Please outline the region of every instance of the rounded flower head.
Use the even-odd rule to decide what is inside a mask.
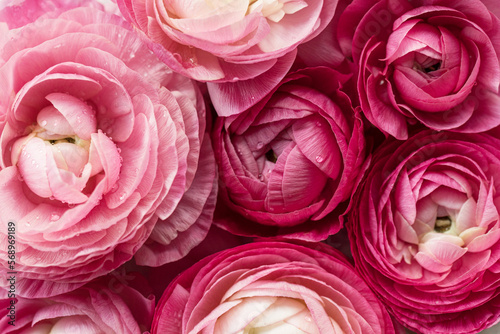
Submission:
[[[236,234],[268,236],[281,235],[312,240],[322,240],[341,229],[334,214],[324,218],[336,209],[340,209],[339,204],[349,198],[364,160],[365,145],[361,120],[353,109],[347,96],[341,89],[346,78],[333,70],[319,67],[301,70],[287,76],[275,89],[256,105],[235,116],[218,118],[213,131],[214,149],[219,168],[220,182],[220,208],[216,221],[220,225]]]
[[[211,147],[201,143],[205,130],[203,100],[194,83],[173,73],[148,50],[123,20],[91,8],[79,8],[49,19],[42,19],[19,29],[11,30],[0,50],[0,75],[2,79],[0,109],[0,196],[1,248],[2,268],[7,266],[7,230],[12,226],[15,236],[18,294],[25,296],[48,296],[73,289],[91,279],[109,272],[131,258],[146,240],[155,226],[162,226],[171,215],[185,192],[194,182],[200,153]],[[169,234],[161,241],[165,247],[177,234],[175,223]],[[195,220],[182,222],[184,232]],[[201,239],[202,232],[192,237],[192,243]],[[213,179],[204,188],[213,189]],[[214,161],[205,165],[214,169]]]
[[[194,333],[222,334],[263,332],[290,333],[395,333],[390,317],[373,294],[339,251],[322,244],[317,244],[316,250],[304,246],[278,242],[258,242],[223,251],[203,260],[180,275],[168,287],[157,306],[152,327],[152,333],[181,334]]]
[[[358,68],[358,90],[362,109],[369,120],[385,133],[400,139],[407,139],[409,126],[419,122],[432,129],[471,133],[485,131],[500,124],[500,98],[499,94],[500,74],[499,56],[500,52],[500,20],[492,13],[499,13],[500,7],[496,2],[439,0],[435,1],[421,0],[417,1],[395,0],[365,1],[355,0],[342,15],[338,32],[340,44],[346,54],[352,57]]]
[[[151,47],[165,63],[178,72],[201,81],[228,81],[245,80],[259,75],[268,70],[276,63],[276,59],[295,49],[297,45],[314,37],[325,27],[334,15],[337,1],[309,0],[197,0],[193,1],[175,0],[171,1],[157,0],[119,0],[118,3],[124,16],[143,32],[152,43]]]
[[[154,297],[146,297],[140,292],[125,284],[124,277],[118,276],[109,276],[86,285],[71,292],[49,298],[33,299],[22,298],[12,299],[7,299],[4,289],[0,291],[2,295],[0,314],[3,320],[0,325],[0,331],[5,334],[28,333],[46,334],[53,333],[98,333],[113,334],[117,333],[130,334],[140,334],[149,329],[151,324],[154,311]],[[17,301],[13,305],[10,301]]]
[[[385,143],[373,157],[373,164],[354,197],[348,227],[356,266],[367,282],[389,307],[395,317],[410,328],[425,333],[474,333],[497,322],[500,312],[496,297],[500,294],[498,268],[500,256],[500,199],[498,195],[500,187],[500,140],[488,135],[471,134],[467,135],[442,132],[423,131],[405,142]]]

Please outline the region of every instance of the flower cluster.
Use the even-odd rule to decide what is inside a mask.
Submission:
[[[500,4],[489,0],[11,0],[0,4],[0,327],[2,333],[36,332],[218,334],[257,333],[478,333],[500,322]]]

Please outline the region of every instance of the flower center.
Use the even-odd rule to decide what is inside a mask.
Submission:
[[[441,68],[441,61],[437,59],[429,58],[426,59],[422,61],[419,61],[415,60],[413,64],[413,69],[424,73],[429,74],[438,70]]]
[[[277,156],[273,150],[272,149],[268,151],[265,154],[266,159],[271,162],[276,163],[278,157]]]
[[[446,232],[450,230],[452,225],[452,221],[450,217],[446,216],[444,217],[437,217],[435,223],[434,230],[437,232],[442,233]]]
[[[52,93],[45,97],[51,103],[39,111],[33,123],[27,126],[25,131],[27,135],[19,137],[13,142],[11,149],[11,164],[17,167],[20,175],[28,187],[41,198],[55,199],[65,203],[76,204],[83,203],[88,197],[83,192],[90,178],[94,175],[101,172],[102,166],[99,159],[91,148],[91,135],[97,131],[97,126],[95,112],[92,106],[77,98],[64,93]]]

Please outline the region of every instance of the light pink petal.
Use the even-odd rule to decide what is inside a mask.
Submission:
[[[135,256],[138,263],[144,265],[157,266],[177,260],[186,255],[187,252],[200,243],[207,233],[211,225],[217,192],[217,182],[214,182],[216,174],[216,168],[210,142],[207,137],[204,141],[202,148],[200,164],[192,185],[184,194],[181,200],[172,214],[167,219],[158,221],[150,236],[150,240],[137,252]]]
[[[120,143],[119,147],[121,151],[122,165],[120,172],[120,176],[117,182],[117,187],[115,191],[108,193],[105,197],[108,208],[115,208],[122,204],[137,188],[148,165],[150,154],[155,152],[150,152],[149,148],[151,144],[151,137],[145,114],[140,114],[135,118],[134,130],[126,142]],[[148,100],[141,100],[145,102]]]
[[[38,113],[37,118],[37,123],[48,131],[54,134],[73,136],[75,132],[68,121],[66,119],[54,106],[51,105],[44,108]]]
[[[187,157],[189,150],[188,140],[185,134],[182,130],[182,122],[174,121],[171,117],[178,117],[174,113],[170,113],[166,107],[160,107],[159,110],[164,115],[158,118],[158,129],[159,141],[161,144],[158,148],[158,156],[163,157],[168,156],[176,158],[169,159],[165,159],[160,165],[164,185],[161,194],[159,198],[161,202],[159,203],[155,213],[160,219],[166,219],[174,210],[185,191],[186,187],[186,176],[185,172],[187,168]],[[174,111],[179,109],[170,109]]]
[[[101,332],[101,329],[97,327],[95,323],[94,323],[86,316],[71,316],[67,317],[63,317],[56,321],[51,330],[51,332],[57,333],[58,332],[64,333],[67,332],[71,332],[77,334],[89,333],[90,334],[97,334]]]
[[[46,96],[46,99],[50,101],[55,108],[63,115],[74,131],[79,137],[86,140],[90,140],[90,135],[96,131],[96,123],[95,111],[85,102],[73,96],[62,93],[53,93]],[[55,127],[55,133],[58,133]]]
[[[284,56],[279,58],[273,66],[262,74],[246,80],[242,80],[234,82],[220,83],[208,83],[207,85],[210,96],[218,115],[225,117],[238,114],[242,112],[258,102],[266,95],[271,92],[282,79],[289,70],[296,56],[296,52],[292,51]]]
[[[52,145],[46,142],[45,143],[47,147],[52,150],[52,155],[55,161],[58,168],[66,170],[73,173],[77,176],[80,176],[87,163],[89,158],[89,154],[87,150],[83,147],[70,143],[65,142],[57,143]]]
[[[28,187],[36,194],[41,197],[48,198],[54,195],[50,186],[48,175],[48,169],[47,154],[52,154],[51,150],[47,147],[42,139],[35,137],[26,143],[19,158],[18,165],[19,171]]]
[[[481,252],[490,248],[494,246],[500,239],[500,229],[497,228],[474,238],[467,246],[468,251],[475,253]]]
[[[456,218],[456,226],[459,233],[469,228],[476,227],[480,223],[476,221],[477,211],[477,204],[473,198],[469,198],[468,200],[464,202],[459,211]]]
[[[111,139],[104,134],[99,129],[97,133],[92,134],[91,139],[91,144],[89,156],[89,161],[92,166],[92,174],[98,172],[102,169],[105,174],[105,185],[103,189],[103,193],[106,193],[112,189],[119,177],[121,166],[121,158],[116,146],[111,140]]]
[[[54,159],[52,153],[47,150],[46,155],[46,162],[48,182],[54,198],[64,203],[73,204],[79,204],[84,202],[89,198],[82,191],[85,187],[89,178],[90,178],[91,168],[90,164],[87,164],[83,170],[81,175],[77,176],[71,172],[64,170],[58,169]]]

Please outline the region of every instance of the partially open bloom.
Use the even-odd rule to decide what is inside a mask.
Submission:
[[[309,240],[324,240],[330,234],[337,232],[341,227],[332,211],[340,208],[339,204],[348,199],[365,160],[365,143],[362,124],[357,111],[353,110],[349,98],[341,89],[346,77],[329,68],[318,67],[304,69],[290,74],[269,94],[256,105],[235,116],[217,118],[213,131],[214,149],[220,176],[220,201],[216,216],[216,223],[236,234],[265,236],[280,235]]]
[[[309,333],[313,334],[334,333],[378,333],[391,334],[395,332],[390,317],[371,291],[340,252],[324,244],[309,244],[313,249],[306,246],[279,242],[257,242],[223,251],[203,260],[184,272],[171,283],[158,303],[152,326],[152,333],[182,334],[277,333]]]
[[[49,298],[29,299],[20,297],[16,299],[7,298],[5,291],[1,290],[0,311],[0,332],[4,334],[29,333],[45,334],[54,333],[73,333],[140,334],[149,330],[154,312],[154,297],[145,296],[139,291],[112,277],[106,277],[95,282],[90,283],[74,291]]]
[[[475,0],[467,1],[443,0],[384,0],[376,1],[354,0],[342,14],[338,31],[340,45],[347,56],[351,57],[358,69],[358,91],[362,109],[369,120],[385,133],[400,139],[407,139],[409,126],[418,122],[432,129],[470,133],[488,130],[500,124],[500,98],[499,94],[500,76],[500,22],[497,16],[500,12],[499,2]]]
[[[203,99],[195,83],[173,72],[155,57],[122,19],[91,8],[80,8],[60,14],[53,19],[42,19],[21,28],[9,31],[0,48],[0,97],[0,199],[0,252],[2,276],[7,268],[7,233],[12,227],[16,246],[15,262],[18,294],[22,296],[49,296],[76,288],[91,279],[109,272],[131,258],[151,234],[163,253],[183,231],[191,235],[189,244],[174,247],[174,251],[184,253],[202,239],[207,232],[215,196],[214,185],[215,166],[209,141],[205,140],[205,111]],[[183,195],[191,188],[200,195],[193,211],[185,212],[190,203]],[[183,254],[172,256],[158,253],[164,258],[148,258],[150,262],[166,262]],[[196,172],[199,160],[205,161],[200,174]],[[202,223],[203,227],[197,230],[190,227]],[[199,215],[207,202],[207,211]]]
[[[408,327],[422,333],[475,333],[496,323],[500,315],[499,295],[500,269],[500,140],[489,135],[448,133],[444,132],[437,133],[427,130],[412,137],[404,143],[395,141],[382,146],[373,158],[373,164],[354,197],[348,226],[356,267],[371,287],[382,299],[394,316]]]
[[[309,0],[197,0],[193,1],[177,0],[170,1],[160,0],[119,0],[118,3],[124,16],[143,32],[152,43],[151,47],[163,61],[176,71],[195,79],[203,81],[229,81],[244,80],[258,76],[272,67],[278,58],[292,51],[298,45],[317,35],[328,23],[334,15],[337,0]]]

